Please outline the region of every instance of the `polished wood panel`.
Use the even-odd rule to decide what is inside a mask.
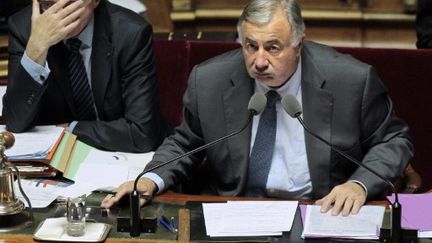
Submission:
[[[366,23],[366,30],[363,37],[364,38],[363,43],[363,47],[373,47],[396,48],[400,48],[415,49],[416,38],[416,34],[414,30],[414,26],[413,22],[400,22],[396,23],[390,22],[375,22],[371,21],[371,22]]]
[[[332,10],[339,9],[350,10],[354,10],[359,9],[359,7],[363,4],[364,0],[322,0],[318,1],[314,0],[303,0],[299,1],[300,4],[303,9],[311,9]]]
[[[3,84],[4,84],[4,80],[5,80],[8,74],[8,60],[7,62],[8,55],[7,51],[8,41],[8,36],[6,35],[0,35],[0,85]]]
[[[414,24],[415,16],[412,11],[416,0],[326,0],[319,1],[308,0],[301,0],[302,12],[307,28],[306,33],[309,39],[331,45],[340,46],[395,48],[415,48],[416,38]],[[178,10],[174,8],[170,15],[174,26],[174,32],[236,32],[236,24],[243,7],[249,0],[220,0],[216,1],[210,0],[173,0],[173,4],[188,1],[188,8]]]
[[[202,8],[203,9],[224,9],[228,7],[226,6],[230,6],[227,8],[236,9],[241,9],[250,1],[248,0],[195,0],[195,7],[198,9]]]
[[[149,19],[153,27],[154,32],[169,32],[173,31],[173,24],[170,15],[172,7],[171,2],[170,0],[146,0],[145,4],[148,10],[147,11],[147,16]]]
[[[370,0],[366,1],[365,7],[367,11],[381,12],[396,13],[411,13],[415,10],[416,6],[417,0]]]

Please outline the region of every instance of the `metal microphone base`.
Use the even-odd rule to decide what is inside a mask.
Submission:
[[[140,219],[139,232],[142,233],[155,233],[157,228],[157,218],[155,217],[150,217],[148,218],[142,218]],[[117,220],[117,231],[120,232],[130,232],[131,230],[130,222],[130,218],[128,217],[118,217]]]
[[[417,230],[402,229],[400,233],[401,234],[400,239],[393,239],[392,236],[392,229],[388,229],[382,228],[380,230],[380,241],[385,242],[417,242],[418,240]]]

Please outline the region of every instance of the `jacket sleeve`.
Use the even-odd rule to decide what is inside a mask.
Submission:
[[[401,119],[397,117],[394,111],[392,102],[387,93],[381,81],[373,68],[370,68],[368,74],[363,94],[361,121],[362,127],[362,138],[361,147],[365,154],[363,158],[362,163],[370,168],[386,179],[392,181],[400,175],[413,155],[413,146],[408,131],[408,127]],[[366,187],[368,191],[368,198],[375,198],[383,192],[388,186],[384,181],[363,168],[359,167],[355,172],[350,179],[362,182]]]
[[[40,109],[40,102],[46,89],[47,85],[42,85],[34,80],[21,64],[21,60],[23,56],[27,42],[28,36],[28,26],[23,28],[23,23],[27,20],[22,17],[9,17],[9,42],[8,51],[9,55],[8,68],[8,78],[7,91],[3,98],[3,109],[2,114],[8,129],[14,132],[23,132],[35,125]]]
[[[164,140],[163,144],[159,147],[154,156],[152,162],[147,165],[147,168],[151,168],[161,163],[169,160],[203,145],[205,141],[202,134],[199,116],[198,113],[198,107],[196,84],[196,73],[197,67],[194,67],[189,78],[187,90],[183,98],[184,107],[183,110],[183,122],[175,130],[174,134]],[[186,178],[188,178],[195,167],[204,160],[205,155],[205,151],[193,154],[161,168],[156,170],[155,173],[161,177],[165,184],[166,190],[172,186],[181,184]]]

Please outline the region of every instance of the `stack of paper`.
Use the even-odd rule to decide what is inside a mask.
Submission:
[[[212,237],[259,236],[282,235],[282,232],[290,231],[292,226],[298,203],[297,201],[229,201],[226,203],[203,203],[203,210],[207,235]]]
[[[401,222],[402,228],[407,229],[413,229],[418,230],[418,238],[432,238],[432,212],[431,208],[432,202],[432,193],[424,193],[422,194],[399,194],[399,202],[401,206],[402,210],[402,218]],[[394,195],[388,197],[390,202],[394,203]]]
[[[302,237],[305,238],[332,238],[355,239],[379,239],[380,229],[382,225],[385,210],[385,206],[372,206],[366,205],[362,207],[359,213],[355,215],[343,216],[340,214],[337,216],[331,216],[331,210],[326,213],[320,213],[320,206],[316,205],[309,205],[305,208],[300,208],[305,211],[306,209]]]
[[[51,126],[37,126],[27,132],[21,133],[14,133],[15,140],[15,144],[11,148],[7,149],[5,153],[8,157],[9,160],[16,161],[18,160],[21,161],[35,160],[40,161],[49,161],[52,157],[55,151],[56,146],[58,145],[62,137],[64,129],[63,127]],[[4,131],[6,129],[4,125],[0,126],[0,130]]]
[[[152,159],[154,152],[142,153],[132,153],[108,152],[96,149],[92,149],[83,161],[79,163],[74,163],[69,166],[69,170],[65,172],[64,177],[73,180],[75,183],[62,192],[68,192],[60,195],[63,196],[69,196],[75,193],[87,194],[94,190],[100,189],[109,190],[116,188],[126,181],[134,180],[140,172],[141,173],[147,164]]]
[[[55,200],[67,187],[71,185],[71,183],[51,180],[47,179],[21,179],[22,188],[25,193],[29,199],[31,203],[33,208],[45,208]],[[25,203],[26,207],[28,207],[27,202],[20,192],[20,190],[16,190],[16,195],[18,199]]]

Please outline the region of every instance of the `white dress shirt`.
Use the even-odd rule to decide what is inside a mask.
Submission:
[[[306,153],[304,134],[304,129],[298,121],[287,114],[282,107],[280,102],[276,102],[277,120],[277,128],[275,145],[266,188],[268,196],[295,198],[305,198],[312,191],[312,187]],[[301,105],[302,103],[301,86],[302,68],[301,70],[301,59],[295,72],[287,82],[281,87],[275,90],[282,97],[287,94],[293,95]],[[260,116],[255,116],[252,123],[251,152],[254,142],[259,122]],[[271,89],[258,80],[255,80],[255,92],[266,93]]]

